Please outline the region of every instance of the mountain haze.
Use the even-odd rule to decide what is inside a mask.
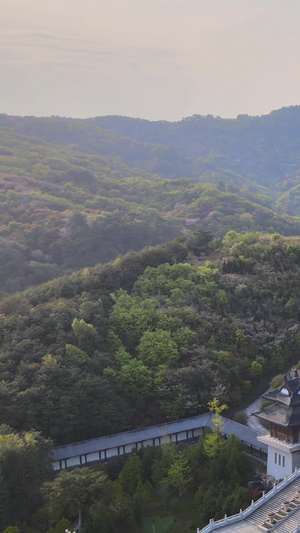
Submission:
[[[0,195],[1,209],[0,222],[1,256],[0,267],[2,294],[11,293],[81,268],[112,260],[118,255],[150,245],[158,244],[198,229],[208,231],[220,238],[228,231],[256,231],[289,235],[299,234],[300,227],[300,108],[291,106],[261,117],[240,116],[235,119],[194,116],[175,123],[148,121],[123,117],[99,117],[88,119],[17,117],[0,114]]]

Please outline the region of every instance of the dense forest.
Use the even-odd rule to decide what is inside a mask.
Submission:
[[[268,237],[253,233],[242,235],[230,231],[223,240],[213,239],[208,233],[198,232],[191,237],[126,255],[109,264],[97,266],[2,299],[0,306],[1,320],[1,349],[0,386],[1,402],[0,423],[9,425],[18,431],[38,430],[59,444],[90,438],[103,434],[192,415],[206,410],[207,402],[214,397],[231,405],[238,405],[261,375],[280,372],[297,360],[299,347],[299,268],[300,244],[296,238]]]
[[[194,531],[211,517],[231,513],[248,504],[250,496],[245,487],[252,474],[241,444],[235,439],[222,442],[217,431],[205,434],[194,448],[146,449],[103,466],[62,473],[55,478],[51,469],[51,450],[53,446],[199,414],[212,406],[217,415],[225,404],[234,412],[271,377],[299,363],[300,255],[300,215],[298,199],[300,154],[296,138],[300,125],[299,108],[287,108],[263,117],[240,116],[235,120],[195,116],[177,123],[139,121],[122,117],[105,117],[85,120],[0,116],[0,498],[0,530],[11,533],[64,533],[78,516],[84,533],[152,531],[152,519],[160,517],[169,533]]]
[[[153,122],[145,120],[119,116],[109,116],[86,119],[19,117],[0,115],[0,127],[19,135],[24,135],[96,155],[103,155],[110,158],[119,157],[127,166],[141,168],[151,173],[156,173],[165,178],[184,177],[198,179],[206,170],[227,169],[245,177],[253,184],[257,183],[274,191],[284,189],[287,180],[294,179],[300,166],[300,106],[291,106],[260,116],[239,115],[236,119],[223,119],[219,117],[194,115],[177,122],[157,121]]]
[[[193,117],[177,123],[153,123],[120,117],[107,117],[84,120],[65,119],[57,117],[47,118],[0,116],[0,295],[4,296],[80,269],[109,261],[129,251],[165,242],[177,236],[187,235],[196,230],[210,231],[215,237],[222,237],[229,231],[256,231],[289,235],[299,234],[300,224],[299,175],[296,134],[299,120],[297,107],[281,110],[265,117],[239,117],[235,121],[209,117]],[[241,157],[250,158],[255,145],[255,161],[250,170],[241,164]],[[279,162],[273,169],[269,165],[277,158]],[[239,160],[232,163],[233,150]],[[269,137],[269,125],[274,133]],[[153,144],[154,138],[162,144]]]
[[[300,242],[298,238],[284,238],[277,234],[266,236],[256,233],[241,234],[231,231],[221,240],[201,232],[119,258],[107,265],[89,268],[1,300],[1,359],[0,374],[2,453],[5,467],[7,445],[6,439],[23,439],[34,431],[39,433],[31,439],[44,451],[49,437],[56,445],[205,412],[209,401],[217,400],[238,410],[257,383],[283,371],[299,361]],[[226,469],[236,461],[233,457],[223,460],[220,449],[212,459],[203,451],[201,441],[195,452],[173,450],[172,460],[159,467],[163,477],[157,482],[152,473],[144,474],[139,459],[128,459],[138,464],[132,497],[143,503],[145,511],[128,516],[135,508],[119,487],[123,463],[117,467],[117,474],[108,474],[96,468],[95,483],[85,482],[96,490],[93,496],[88,491],[82,512],[90,531],[97,530],[97,512],[107,517],[107,524],[118,532],[121,524],[110,509],[123,509],[128,523],[122,514],[123,530],[133,531],[143,517],[151,516],[153,500],[159,497],[158,507],[163,505],[164,490],[170,491],[171,500],[182,498],[172,492],[179,489],[172,477],[173,465],[187,492],[207,504],[189,508],[190,518],[176,515],[182,531],[193,530],[193,526],[205,523],[214,503],[215,516],[247,502],[247,491],[243,489],[247,475],[241,472],[234,477],[235,495],[230,484],[225,485],[222,498],[216,501],[215,494]],[[59,505],[54,495],[60,493],[56,483],[74,484],[58,478],[45,486],[44,497],[48,497],[52,517],[59,521],[76,517],[79,510],[67,506],[68,498],[62,497],[65,506]],[[32,501],[31,515],[21,509],[15,524],[27,519],[33,532],[36,508],[40,504],[42,496],[39,492]],[[189,462],[196,460],[201,473],[206,463],[206,479],[213,478],[217,488],[198,479]],[[112,485],[114,497],[103,492],[103,480],[119,481]],[[36,480],[41,485],[49,475],[39,467]],[[2,482],[3,493],[15,490]],[[100,508],[91,506],[92,501],[100,502]]]

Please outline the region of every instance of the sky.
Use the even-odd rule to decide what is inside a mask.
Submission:
[[[123,115],[154,120],[177,120],[195,114],[235,117],[239,114],[260,115],[285,106],[300,104],[300,0],[0,0],[0,112],[6,114],[45,116],[56,115],[82,118],[103,115]]]

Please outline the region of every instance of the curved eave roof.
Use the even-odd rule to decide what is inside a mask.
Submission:
[[[253,415],[262,420],[275,423],[276,424],[287,427],[290,426],[290,421],[292,412],[291,409],[287,409],[274,403],[266,408],[253,414]]]
[[[264,420],[281,426],[288,427],[300,426],[300,408],[287,408],[278,404],[274,403],[264,409],[252,414],[262,420]]]
[[[300,406],[300,379],[297,373],[297,376],[285,375],[284,381],[282,385],[273,391],[269,391],[262,395],[262,397],[268,400],[290,407],[295,407]]]
[[[263,398],[270,401],[275,402],[282,404],[286,406],[290,406],[291,400],[291,396],[286,396],[282,395],[279,391],[283,388],[281,386],[280,389],[277,389],[273,391],[270,391],[262,395],[262,399]]]

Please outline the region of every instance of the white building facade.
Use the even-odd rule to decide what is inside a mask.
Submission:
[[[268,422],[269,428],[269,434],[259,436],[258,441],[268,446],[267,470],[267,474],[273,476],[277,481],[283,479],[286,475],[290,475],[294,472],[296,468],[300,468],[300,375],[296,369],[293,372],[286,375],[283,383],[280,387],[272,391],[269,391],[262,397],[274,403],[254,414],[264,423]]]

